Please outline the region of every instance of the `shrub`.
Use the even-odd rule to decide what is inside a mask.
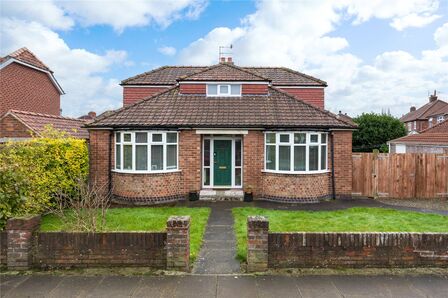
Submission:
[[[44,212],[55,205],[55,194],[64,193],[68,195],[75,194],[79,180],[86,180],[88,173],[88,152],[85,140],[75,139],[47,127],[46,133],[41,137],[22,142],[9,142],[0,146],[0,230],[4,225],[7,219],[11,216]]]

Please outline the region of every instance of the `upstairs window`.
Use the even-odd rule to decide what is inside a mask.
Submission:
[[[207,84],[207,96],[215,97],[236,96],[241,96],[241,84]]]
[[[441,115],[437,117],[437,123],[440,123],[444,121],[444,117],[445,116]]]

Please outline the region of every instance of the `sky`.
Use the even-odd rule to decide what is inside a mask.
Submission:
[[[448,0],[294,0],[284,1],[262,0],[255,1],[209,0],[112,0],[77,1],[57,0],[0,0],[0,55],[4,56],[25,45],[51,68],[66,94],[61,97],[62,114],[68,116],[79,116],[91,111],[101,112],[122,106],[122,88],[119,84],[121,80],[164,65],[210,65],[218,63],[218,47],[233,44],[233,57],[236,64],[242,66],[285,66],[314,76],[326,81],[326,109],[336,113],[341,110],[353,116],[366,112],[390,111],[395,116],[405,115],[411,105],[421,106],[428,101],[428,95],[436,89],[441,99],[448,100]]]

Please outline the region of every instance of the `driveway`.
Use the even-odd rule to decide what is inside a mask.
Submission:
[[[156,297],[223,297],[227,298],[234,297],[345,297],[448,297],[448,278],[430,275],[418,276],[315,276],[293,277],[282,276],[204,275],[124,277],[126,276],[68,276],[64,277],[47,275],[21,276],[8,276],[2,275],[0,279],[1,283],[1,297]]]

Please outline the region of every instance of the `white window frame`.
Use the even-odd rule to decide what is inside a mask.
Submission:
[[[139,174],[140,173],[144,174],[153,173],[162,173],[175,172],[179,171],[179,133],[176,131],[145,131],[139,130],[137,131],[114,131],[114,172]],[[163,145],[163,170],[151,170],[151,145]],[[136,170],[136,145],[147,145],[147,170]],[[176,168],[172,169],[167,169],[167,145],[176,145]],[[124,164],[124,154],[123,149],[124,145],[132,145],[132,169],[123,170]],[[147,133],[147,143],[136,143],[136,133]],[[167,143],[167,133],[176,133],[176,143]],[[116,151],[117,145],[121,146],[120,147],[120,168],[117,168]],[[162,141],[156,142],[152,141],[153,134],[162,134]],[[127,133],[131,134],[131,142],[124,142],[124,134],[129,134]],[[117,142],[117,133],[120,134],[120,142]]]
[[[264,138],[264,172],[287,174],[312,174],[325,173],[329,172],[328,165],[329,143],[329,136],[327,132],[307,131],[266,131]],[[305,154],[305,171],[294,171],[294,147],[306,147]],[[290,146],[290,170],[279,170],[279,146]],[[309,156],[310,146],[315,146],[318,145],[318,170],[309,170]],[[266,165],[267,149],[268,144],[270,146],[275,146],[275,170],[267,169]],[[294,144],[294,134],[296,133],[306,134],[306,140],[305,144]],[[267,143],[267,134],[272,133],[276,134],[275,143]],[[289,142],[280,142],[280,135],[286,135],[289,134]],[[311,143],[311,135],[318,135],[318,143]],[[322,158],[325,158],[325,169],[321,169],[321,162]],[[326,155],[322,157],[322,147],[326,147]],[[322,135],[326,135],[326,143],[322,143]]]
[[[438,117],[437,115],[437,123],[440,123],[444,121],[444,116],[443,115],[439,115]]]
[[[213,83],[209,83],[207,84],[206,85],[206,93],[208,97],[241,97],[242,91],[242,84],[223,84]],[[240,87],[240,93],[238,94],[231,94],[231,85],[239,85]],[[209,94],[209,85],[216,85],[217,87],[217,94]],[[221,93],[220,91],[220,87],[223,86],[227,86],[229,92],[227,93]]]

